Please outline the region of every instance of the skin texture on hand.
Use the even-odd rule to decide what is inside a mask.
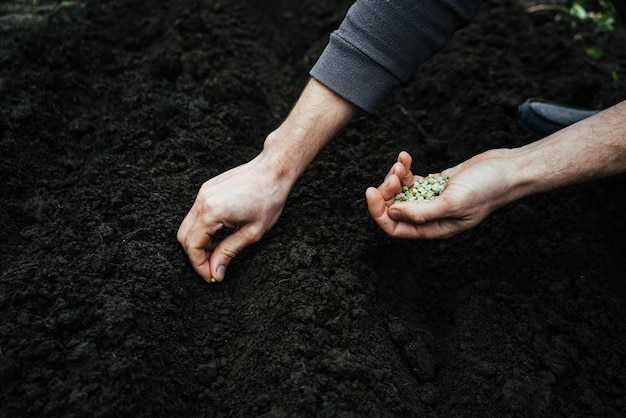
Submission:
[[[273,132],[268,135],[261,153],[249,162],[219,175],[203,184],[191,209],[179,227],[177,238],[185,250],[194,269],[207,282],[223,281],[227,267],[233,258],[247,246],[259,240],[276,222],[281,214],[289,192],[298,178],[326,143],[341,129],[361,111],[314,79],[310,79],[298,101],[284,122]],[[222,239],[216,238],[216,232],[227,228],[231,233]]]
[[[388,235],[399,238],[447,238],[476,226],[496,209],[526,196],[554,189],[621,173],[626,172],[626,100],[606,110],[540,140],[516,149],[500,149],[487,151],[441,173],[450,176],[445,191],[432,201],[420,202],[396,202],[394,198],[403,185],[410,186],[418,177],[411,172],[411,155],[402,151],[384,181],[378,188],[371,187],[365,192],[370,214],[374,220]]]
[[[276,179],[263,156],[259,155],[253,160],[209,180],[203,184],[190,211],[181,224],[177,237],[185,249],[193,267],[200,276],[210,282],[212,278],[218,281],[223,280],[226,268],[232,259],[245,247],[257,241],[274,225],[283,209],[290,187],[290,183]],[[216,233],[225,228],[233,231],[221,240],[215,238]]]
[[[412,157],[404,151],[399,154],[397,162],[393,165],[384,182],[377,188],[370,187],[366,192],[368,208],[373,219],[388,235],[399,238],[419,238],[424,239],[447,238],[476,226],[490,213],[506,201],[503,197],[507,195],[508,182],[506,178],[508,168],[504,155],[507,150],[493,150],[477,156],[455,167],[441,172],[450,176],[443,194],[432,200],[421,202],[395,202],[395,194],[404,186],[410,186],[420,177],[412,174],[411,167]]]

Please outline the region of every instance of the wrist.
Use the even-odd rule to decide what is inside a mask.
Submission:
[[[261,155],[263,160],[267,161],[270,168],[279,179],[294,183],[325,145],[331,139],[360,112],[359,108],[341,97],[315,79],[311,79],[303,91],[298,101],[283,123],[274,131],[267,136]]]
[[[301,156],[296,156],[289,145],[289,139],[279,128],[268,135],[264,143],[262,151],[258,157],[265,170],[273,176],[276,181],[286,183],[292,186],[298,179],[304,169],[301,165],[304,164],[300,159]]]
[[[510,201],[517,200],[529,196],[541,193],[551,189],[563,186],[560,180],[551,169],[550,160],[552,153],[544,154],[542,147],[537,147],[537,143],[532,143],[519,148],[510,149],[507,158],[510,161],[511,167],[510,171],[511,183]]]
[[[482,198],[488,200],[494,209],[505,206],[517,200],[533,193],[532,191],[535,186],[533,177],[529,173],[529,168],[527,164],[528,159],[524,154],[522,149],[515,149],[503,148],[501,149],[494,149],[484,152],[461,164],[461,169],[470,168],[476,163],[480,168],[480,172],[472,174],[481,179],[482,187],[487,192]]]

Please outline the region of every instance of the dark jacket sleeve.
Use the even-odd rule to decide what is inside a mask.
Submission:
[[[368,112],[373,112],[381,101],[398,85],[408,80],[422,63],[449,43],[454,33],[469,23],[474,17],[480,5],[480,0],[359,0],[351,7],[339,28],[331,34],[329,43],[309,74],[344,98]]]

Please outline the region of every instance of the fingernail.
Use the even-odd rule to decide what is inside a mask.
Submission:
[[[221,279],[222,280],[224,279],[226,267],[222,265],[217,268],[216,272],[217,277]]]
[[[389,215],[390,217],[396,219],[394,218],[399,218],[401,215],[400,211],[396,209],[390,209],[389,211]]]

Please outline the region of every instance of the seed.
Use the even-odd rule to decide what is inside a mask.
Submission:
[[[432,200],[441,194],[445,189],[445,185],[449,177],[448,175],[436,176],[430,173],[427,177],[418,179],[412,186],[413,187],[403,186],[401,192],[395,195],[395,202],[404,201],[421,201]]]

